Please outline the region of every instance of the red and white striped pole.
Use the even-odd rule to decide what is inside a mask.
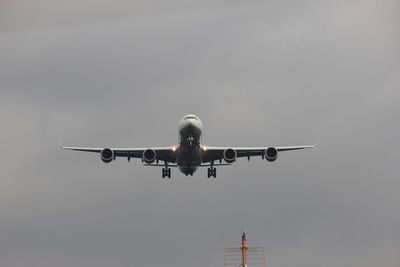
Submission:
[[[241,249],[242,253],[242,267],[247,267],[247,250],[248,250],[246,237],[244,232],[243,231],[242,240],[242,245]]]

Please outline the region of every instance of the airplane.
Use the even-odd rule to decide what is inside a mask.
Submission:
[[[140,158],[145,166],[154,166],[163,167],[162,172],[162,178],[166,177],[171,178],[171,167],[178,167],[181,172],[187,176],[189,175],[193,176],[198,167],[208,167],[207,176],[216,178],[216,166],[224,166],[233,164],[238,158],[247,157],[249,161],[251,157],[260,157],[270,162],[277,160],[278,152],[311,148],[316,145],[276,147],[219,147],[205,146],[201,144],[201,137],[203,128],[201,120],[196,115],[188,114],[180,120],[178,129],[180,141],[178,145],[167,147],[135,148],[99,148],[77,147],[62,147],[63,149],[88,152],[100,153],[101,160],[106,163],[110,163],[118,157],[125,157],[129,162],[131,158]]]

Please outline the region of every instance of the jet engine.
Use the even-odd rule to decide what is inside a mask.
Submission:
[[[114,151],[108,148],[104,148],[101,152],[101,157],[102,161],[106,163],[110,163],[114,158]]]
[[[156,152],[152,149],[147,149],[143,152],[142,159],[145,163],[149,164],[153,163],[156,159]]]
[[[272,162],[276,160],[278,155],[278,152],[276,148],[274,147],[268,147],[265,151],[265,157],[267,161]]]
[[[237,155],[236,151],[233,149],[231,148],[229,148],[225,150],[223,154],[224,160],[228,163],[232,163],[236,161]]]

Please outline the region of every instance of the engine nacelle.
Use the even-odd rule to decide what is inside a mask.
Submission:
[[[143,152],[142,159],[145,163],[149,164],[153,163],[156,159],[156,152],[152,149],[147,149]]]
[[[225,150],[223,154],[224,160],[228,163],[232,163],[236,161],[237,155],[236,151],[233,149],[231,148],[229,148]]]
[[[268,147],[265,151],[265,157],[267,161],[272,162],[276,160],[278,155],[278,152],[276,148],[274,147]]]
[[[108,148],[104,148],[101,152],[101,157],[102,161],[106,163],[110,163],[114,158],[114,151]]]

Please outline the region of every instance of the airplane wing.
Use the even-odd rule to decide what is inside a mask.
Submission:
[[[110,162],[118,157],[124,157],[129,160],[132,158],[140,158],[147,163],[151,163],[155,161],[163,161],[171,163],[175,163],[177,158],[176,147],[169,147],[147,148],[104,148],[72,147],[61,147],[64,149],[77,151],[99,153],[102,160],[107,163]],[[147,159],[148,160],[144,160],[146,155]]]
[[[285,151],[305,149],[312,148],[316,145],[307,145],[305,146],[296,146],[274,147],[209,147],[207,146],[203,147],[203,162],[210,162],[220,160],[224,160],[229,163],[233,163],[236,159],[242,157],[247,157],[250,161],[250,157],[260,156],[264,159],[265,158],[269,161],[275,161],[279,152]]]

